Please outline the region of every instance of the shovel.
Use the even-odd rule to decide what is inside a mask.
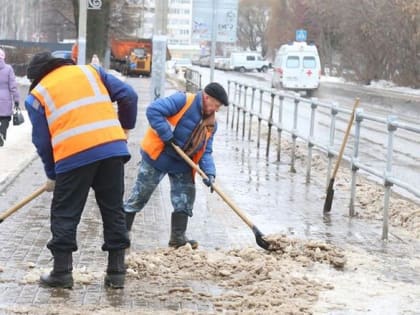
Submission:
[[[0,214],[0,223],[1,223],[8,217],[18,210],[37,197],[46,191],[46,187],[42,186],[35,191],[30,195],[13,206],[7,210]]]
[[[332,176],[331,176],[327,190],[327,193],[323,209],[324,213],[329,212],[330,212],[332,205],[334,193],[334,188],[333,190],[335,178],[342,158],[347,141],[353,122],[355,114],[355,111],[359,103],[359,98],[356,98],[347,127],[341,146],[333,172]]]
[[[256,238],[256,243],[262,248],[266,250],[270,250],[268,242],[263,239],[264,235],[248,218],[221,190],[214,182],[212,185],[212,189],[217,192],[220,197],[225,201],[244,222],[250,227],[254,234]],[[208,179],[207,175],[203,172],[199,166],[193,162],[190,158],[181,148],[174,144],[172,144],[177,153],[194,169],[195,169],[200,176],[204,179]]]

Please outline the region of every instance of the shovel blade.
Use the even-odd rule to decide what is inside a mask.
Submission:
[[[327,193],[323,209],[324,213],[332,211],[331,210],[334,194],[334,190],[333,188],[334,182],[334,178],[332,178],[329,183],[328,190],[327,188]]]
[[[256,238],[256,243],[262,248],[266,250],[271,251],[270,245],[268,242],[264,240],[264,233],[263,235],[256,226],[253,226],[252,229]]]

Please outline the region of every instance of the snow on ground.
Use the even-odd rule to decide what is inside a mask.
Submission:
[[[386,90],[394,92],[403,93],[401,94],[415,95],[420,96],[420,89],[414,89],[409,87],[405,87],[397,86],[393,83],[389,81],[384,80],[380,80],[378,81],[373,81],[368,85],[361,85],[362,87]],[[343,78],[341,77],[325,76],[321,76],[321,82],[343,83],[351,85],[357,85],[356,83],[347,81]]]

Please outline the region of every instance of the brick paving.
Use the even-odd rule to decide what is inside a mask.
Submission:
[[[140,309],[177,311],[185,308],[189,310],[204,311],[212,310],[212,306],[205,303],[158,301],[151,303],[149,299],[130,300],[125,298],[123,290],[106,290],[103,285],[103,277],[106,266],[106,253],[100,250],[102,243],[102,225],[99,213],[92,192],[89,196],[78,230],[78,251],[73,254],[75,281],[75,287],[71,290],[53,289],[40,287],[37,281],[41,272],[49,271],[52,266],[51,254],[45,246],[50,237],[49,208],[51,197],[50,193],[44,193],[1,223],[0,238],[0,314],[7,311],[3,309],[15,306],[33,306],[63,304],[70,306],[86,305],[117,306],[121,309],[133,310]],[[172,209],[169,197],[169,182],[166,177],[159,186],[143,211],[137,215],[133,229],[132,252],[159,247],[167,247],[170,230],[170,216]],[[224,214],[208,207],[208,203],[221,204],[213,195],[209,196],[205,187],[198,182],[197,189],[197,197],[193,217],[190,221],[188,233],[200,242],[201,248],[217,248],[229,246],[232,240],[221,221],[237,220],[232,213]],[[146,107],[150,100],[149,93],[150,79],[128,79],[139,94],[140,101],[137,127],[130,135],[129,144],[132,156],[126,167],[126,197],[129,193],[137,174],[137,165],[140,159],[139,150],[139,141],[147,125],[144,113]],[[2,199],[7,199],[2,205],[9,207],[25,197],[44,183],[43,165],[36,157],[22,172],[7,180],[7,185],[3,189]],[[253,233],[245,226],[240,226],[245,238],[240,232],[237,244],[243,243],[253,244]],[[94,278],[87,284],[79,282],[77,273],[89,272],[95,274]],[[175,91],[169,86],[167,91],[168,95]],[[126,290],[130,290],[130,281],[127,280]],[[30,139],[26,139],[26,144],[31,146]],[[209,215],[210,210],[217,215]]]

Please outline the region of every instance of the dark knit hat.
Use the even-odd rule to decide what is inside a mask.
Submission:
[[[46,51],[45,52],[41,52],[34,55],[29,63],[27,70],[27,77],[29,80],[33,80],[37,78],[39,78],[47,64],[51,61],[55,59],[51,54],[50,52]]]
[[[219,83],[215,82],[211,82],[204,88],[204,92],[210,96],[216,99],[223,104],[223,105],[228,106],[229,103],[227,94],[225,90]]]

